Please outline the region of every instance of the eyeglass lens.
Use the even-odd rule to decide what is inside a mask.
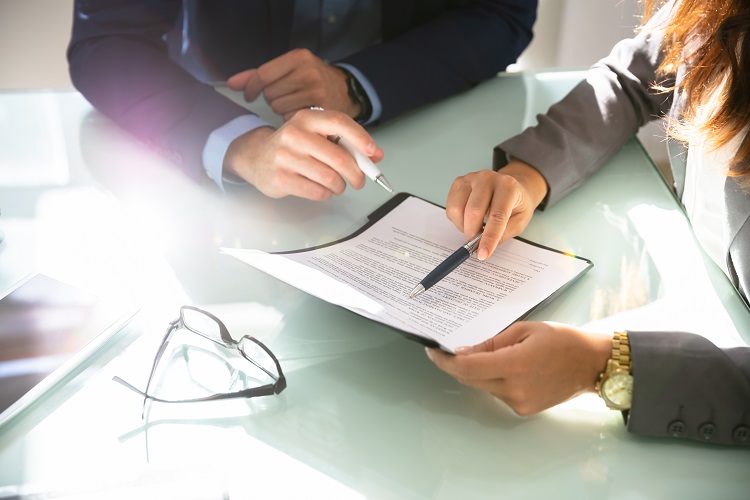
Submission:
[[[181,311],[181,315],[183,324],[186,328],[196,333],[210,337],[218,341],[222,341],[221,332],[221,326],[217,320],[203,312],[202,311],[183,307]]]
[[[244,337],[240,342],[239,346],[242,351],[248,360],[263,371],[275,381],[279,376],[276,362],[270,354],[258,344],[247,337]]]

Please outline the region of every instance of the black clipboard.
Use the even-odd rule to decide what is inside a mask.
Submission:
[[[367,222],[352,233],[342,238],[326,243],[302,249],[272,252],[275,254],[290,254],[307,252],[333,246],[354,238],[364,232],[393,210],[403,202],[411,197],[417,198],[440,208],[446,208],[425,199],[405,192],[400,192],[395,194],[382,205],[377,208],[367,216]]]
[[[271,252],[279,255],[303,253],[330,247],[357,237],[382,219],[402,203],[410,198],[416,198],[435,206],[443,209],[446,208],[429,200],[404,192],[398,192],[367,216],[367,222],[359,228],[345,237],[326,243],[307,248],[287,251]],[[536,243],[521,237],[514,237],[516,239],[533,246],[568,256],[585,262],[586,266],[583,270],[546,298],[536,303],[522,314],[516,318],[514,322],[521,321],[536,311],[553,301],[558,297],[590,269],[595,265],[591,260]],[[415,334],[382,322],[380,323],[399,333],[408,339],[429,347],[440,348],[440,344],[434,339]],[[348,308],[338,305],[344,309]]]

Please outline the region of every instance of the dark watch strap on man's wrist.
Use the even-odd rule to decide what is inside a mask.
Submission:
[[[360,83],[352,73],[342,67],[338,67],[344,72],[347,82],[348,94],[352,101],[360,106],[360,113],[355,118],[356,121],[363,122],[370,118],[372,111],[372,106],[366,92]]]

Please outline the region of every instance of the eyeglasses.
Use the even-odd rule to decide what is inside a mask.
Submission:
[[[149,400],[165,403],[185,403],[211,401],[239,398],[248,398],[278,394],[286,388],[286,380],[278,360],[268,347],[259,340],[249,335],[245,335],[238,340],[234,340],[227,328],[215,315],[198,308],[186,305],[180,308],[180,317],[170,322],[153,362],[146,388],[143,392],[119,377],[115,376],[114,380],[144,397],[143,406],[144,414],[146,404]],[[199,397],[190,396],[177,398],[156,396],[153,391],[156,379],[155,375],[174,333],[181,329],[196,334],[222,349],[239,352],[242,360],[246,360],[272,381],[261,386],[246,387],[252,383],[253,376],[248,375],[247,366],[236,367],[236,363],[230,362],[227,352],[218,353],[213,350],[193,345],[182,345],[172,353],[172,358],[178,358],[184,361],[184,366],[192,391],[198,390],[203,394],[210,393]],[[238,385],[246,388],[234,391],[230,390]],[[199,359],[209,363],[198,363]],[[212,392],[218,389],[224,392]]]

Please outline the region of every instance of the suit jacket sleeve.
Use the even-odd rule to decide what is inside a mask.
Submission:
[[[634,378],[633,401],[628,422],[628,431],[653,436],[668,436],[722,444],[750,445],[750,347],[720,349],[708,340],[698,335],[681,332],[629,332],[633,363],[632,368]]]
[[[381,123],[407,111],[469,89],[482,81],[494,76],[515,61],[531,40],[537,5],[537,0],[485,0],[436,2],[416,0],[383,1],[383,41],[340,61],[356,66],[368,79],[375,89],[382,104]],[[447,4],[441,8],[436,6],[441,3]]]
[[[171,158],[190,176],[197,179],[206,176],[201,161],[202,149],[210,132],[238,116],[249,112],[218,93],[210,86],[200,82],[170,59],[163,37],[172,27],[178,15],[181,2],[174,0],[76,0],[72,36],[68,51],[69,68],[73,84],[94,106],[125,129]]]
[[[634,38],[622,41],[616,45],[610,55],[590,68],[584,80],[559,102],[551,107],[546,114],[538,116],[538,125],[530,127],[520,134],[503,142],[495,148],[493,166],[497,170],[506,164],[509,157],[515,157],[532,165],[543,174],[550,190],[541,208],[554,204],[583,182],[617,153],[641,126],[667,112],[671,103],[671,97],[652,89],[661,56],[661,38],[657,31],[646,29]],[[656,23],[661,20],[662,10],[651,22]]]

